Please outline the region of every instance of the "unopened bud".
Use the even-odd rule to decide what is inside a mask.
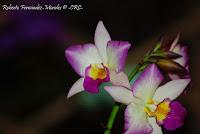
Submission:
[[[187,71],[184,67],[177,63],[172,60],[168,59],[158,59],[156,63],[159,67],[165,71],[170,73],[174,73],[177,74],[182,75],[187,73]]]
[[[155,53],[151,54],[151,57],[154,57],[158,59],[161,58],[165,58],[174,59],[182,57],[182,56],[176,53],[169,51],[165,51],[167,52],[163,52]]]

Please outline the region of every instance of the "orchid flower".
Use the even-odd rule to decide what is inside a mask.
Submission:
[[[102,21],[100,21],[97,26],[95,33],[94,42],[94,44],[90,44],[90,43],[82,45],[78,45],[72,46],[66,49],[65,53],[68,61],[76,72],[81,78],[77,81],[75,83],[71,88],[68,94],[68,98],[75,94],[85,90],[91,93],[98,93],[99,91],[98,86],[103,82],[110,82],[116,85],[129,86],[128,82],[126,83],[122,83],[124,82],[120,80],[122,79],[128,79],[126,75],[123,72],[124,66],[128,51],[130,47],[131,46],[129,42],[121,41],[115,41],[111,40],[111,38]],[[123,80],[126,81],[128,80]]]
[[[180,36],[179,33],[171,45],[169,51],[171,51],[178,54],[182,56],[182,57],[175,59],[174,60],[175,62],[180,64],[182,66],[188,71],[189,71],[188,58],[189,60],[188,51],[188,47],[186,45],[178,44],[178,41]],[[181,78],[179,76],[174,74],[171,74],[169,75],[171,79],[177,79]],[[184,77],[189,77],[188,75]]]
[[[105,89],[113,98],[116,101],[127,105],[125,112],[125,119],[124,134],[162,134],[161,124],[168,130],[173,130],[183,125],[183,119],[186,114],[186,110],[178,101],[174,101],[183,91],[186,87],[190,81],[190,79],[183,79],[173,80],[161,86],[159,86],[164,79],[162,75],[155,64],[150,64],[141,74],[136,80],[131,88],[131,89],[119,86],[106,86]]]

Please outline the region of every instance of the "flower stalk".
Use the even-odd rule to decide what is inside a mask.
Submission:
[[[117,114],[121,105],[122,104],[116,103],[115,104],[113,107],[108,121],[107,124],[106,128],[107,128],[105,132],[103,133],[106,134],[110,134],[113,124],[115,120]]]

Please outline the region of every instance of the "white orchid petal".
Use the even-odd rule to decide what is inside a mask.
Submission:
[[[153,129],[153,132],[150,134],[162,134],[162,129],[157,123],[155,118],[153,117],[149,118],[148,119],[148,120],[150,124]]]
[[[107,86],[103,88],[112,96],[112,97],[115,101],[120,103],[128,105],[129,104],[133,101],[134,98],[131,91],[123,87],[117,86]]]
[[[102,21],[99,21],[96,28],[94,42],[95,40],[95,44],[99,51],[99,53],[103,61],[103,63],[107,63],[107,54],[106,49],[108,41],[112,40],[111,39],[109,34],[104,25]]]
[[[83,84],[84,78],[81,78],[75,82],[71,88],[68,93],[67,98],[69,98],[74,95],[84,90]]]
[[[110,74],[110,79],[111,83],[115,86],[121,86],[125,87],[129,89],[131,88],[131,86],[128,79],[127,75],[123,72],[117,73],[113,71],[111,71]]]
[[[178,44],[178,46],[177,44],[173,50],[173,52],[174,52],[182,56],[182,57],[175,59],[174,61],[178,63],[184,67],[186,67],[188,64],[188,47],[186,45],[182,45]]]
[[[86,67],[87,67],[91,64],[100,63],[102,63],[102,61],[98,53],[98,51],[95,45],[91,44],[86,44],[84,45],[78,45],[72,46],[68,48],[65,50],[65,54],[69,63],[70,63],[73,68],[80,76],[84,76],[85,75],[85,71]]]
[[[180,36],[180,34],[178,34],[174,40],[170,47],[170,51],[174,51],[173,50],[177,44],[179,40]]]
[[[129,42],[125,41],[109,41],[107,47],[108,64],[108,67],[111,69],[117,71],[115,72],[120,72],[124,70],[125,63],[128,53],[128,51],[131,45]]]
[[[157,100],[155,101],[160,102],[167,98],[170,98],[168,99],[173,100],[177,98],[184,90],[190,82],[192,80],[188,79],[180,79],[176,80],[173,80],[165,84],[157,89],[153,97],[153,100]]]
[[[131,105],[128,105],[125,111],[125,121],[124,130],[124,134],[149,134],[153,131],[152,128],[149,123],[147,119],[147,115],[144,111],[144,106],[142,105],[137,105],[133,103],[129,104]]]
[[[163,78],[163,77],[159,70],[155,64],[152,64],[148,66],[144,71],[136,80],[133,84],[132,90],[134,95],[135,96],[144,100],[145,101],[147,101],[152,98],[154,93],[155,93],[155,91],[161,82],[162,82]]]

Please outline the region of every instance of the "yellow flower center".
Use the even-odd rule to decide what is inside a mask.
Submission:
[[[107,71],[106,67],[102,64],[91,64],[91,68],[89,70],[89,75],[93,80],[100,79],[105,79],[107,76]]]
[[[149,100],[147,103],[147,104],[144,109],[144,110],[148,115],[148,116],[152,117],[156,117],[157,121],[159,122],[163,122],[163,121],[167,116],[168,112],[169,114],[170,108],[170,102],[169,100],[165,100],[160,103],[159,103],[157,106],[153,100]],[[152,104],[155,108],[153,110],[152,106]]]

